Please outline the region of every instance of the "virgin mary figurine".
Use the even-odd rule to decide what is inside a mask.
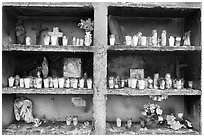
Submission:
[[[18,20],[17,24],[16,25],[15,32],[16,30],[15,34],[16,32],[16,43],[19,44],[25,44],[26,35],[26,31],[23,25],[23,24],[22,20]]]

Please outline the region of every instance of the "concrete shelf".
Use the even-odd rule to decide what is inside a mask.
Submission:
[[[44,88],[38,89],[32,88],[28,89],[22,88],[3,88],[2,91],[3,94],[84,94],[82,95],[87,94],[93,94],[93,90],[91,89],[74,89],[58,88]]]
[[[168,96],[175,95],[200,95],[203,93],[199,90],[191,89],[180,89],[182,90],[172,89],[161,90],[159,89],[146,89],[142,90],[136,89],[127,88],[124,88],[120,89],[108,89],[107,94],[110,95],[115,95],[132,96],[136,96],[153,95],[170,95]]]
[[[69,45],[65,46],[59,45],[61,46],[56,46],[48,45],[50,46],[40,45],[23,45],[13,44],[9,45],[7,44],[3,46],[2,50],[5,51],[29,51],[46,52],[94,52],[94,46],[77,46]]]

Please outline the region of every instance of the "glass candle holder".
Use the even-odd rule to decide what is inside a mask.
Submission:
[[[24,78],[25,89],[26,88],[30,88],[30,78]]]
[[[115,35],[110,35],[109,41],[110,39],[110,45],[115,45]]]
[[[66,125],[70,126],[72,121],[72,117],[70,116],[68,117],[66,117]]]
[[[23,88],[24,88],[24,79],[22,78],[20,78],[20,87]]]
[[[169,46],[172,46],[170,47],[174,46],[175,40],[176,39],[172,36],[170,36],[169,39]]]
[[[92,79],[87,79],[87,87],[88,89],[92,89]]]
[[[145,89],[145,82],[146,84],[145,80],[138,80],[138,88],[141,90]]]
[[[117,117],[116,122],[117,127],[121,127],[122,123],[122,121],[119,117],[118,119]]]
[[[73,116],[73,125],[76,126],[77,126],[78,122],[78,116]]]
[[[79,80],[79,86],[82,90],[84,88],[84,84],[85,80],[83,78]]]
[[[137,79],[136,78],[132,78],[131,81],[131,88],[134,88],[135,90],[137,83]]]
[[[70,88],[70,81],[71,83],[70,78],[67,78],[65,81],[65,86],[66,88]]]
[[[138,44],[138,39],[139,39],[137,35],[134,35],[133,38],[133,46],[137,46]]]
[[[128,36],[125,36],[126,45],[129,45],[127,46],[132,45],[132,36],[126,35]]]
[[[53,81],[53,84],[54,88],[58,88],[59,85],[58,78],[55,78],[51,81]]]
[[[14,77],[9,77],[8,82],[9,80],[9,87],[13,87],[14,85],[14,79],[15,81]]]
[[[44,88],[49,88],[49,79],[47,78],[45,79],[43,79]]]
[[[64,88],[65,80],[64,78],[59,78],[58,80],[59,84],[59,88]]]
[[[37,88],[42,88],[42,78],[36,78],[36,82]]]
[[[74,89],[77,89],[78,87],[78,79],[72,79],[72,85]]]

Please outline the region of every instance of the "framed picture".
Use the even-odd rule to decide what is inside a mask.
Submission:
[[[81,65],[82,63],[81,58],[64,58],[63,74],[64,77],[71,77],[80,78],[81,76],[82,71],[81,68],[82,68]]]
[[[130,78],[132,78],[143,79],[144,77],[144,69],[140,69],[130,68]]]

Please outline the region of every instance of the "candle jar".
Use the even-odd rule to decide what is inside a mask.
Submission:
[[[157,30],[153,30],[152,33],[152,44],[153,46],[157,46]]]
[[[76,40],[76,45],[79,46],[80,44],[80,39],[78,37]]]
[[[141,46],[141,41],[142,33],[140,32],[137,33],[138,40],[138,44],[136,45]]]
[[[62,40],[63,46],[69,45],[68,44],[68,37],[64,36],[63,36]]]
[[[66,125],[70,126],[72,121],[72,116],[68,116],[70,117],[66,117]]]
[[[84,79],[83,78],[79,80],[79,86],[82,90],[84,87]]]
[[[16,75],[15,78],[15,86],[19,86],[20,82],[20,78],[19,75]]]
[[[134,35],[133,38],[133,46],[137,46],[138,44],[138,39],[139,39],[137,35]]]
[[[44,37],[44,45],[49,45],[50,43],[50,37],[51,36],[47,35],[45,36]]]
[[[42,78],[36,78],[36,84],[37,88],[42,88]]]
[[[117,127],[121,127],[122,123],[122,121],[119,117],[118,119],[117,117],[116,122]]]
[[[58,88],[59,82],[58,83],[58,78],[55,78],[51,81],[53,81],[53,84],[54,88]]]
[[[126,45],[128,45],[128,46],[132,45],[132,37],[128,35],[126,36],[125,37]]]
[[[182,80],[180,79],[178,80],[176,80],[176,85],[178,90],[180,90],[182,87]]]
[[[131,88],[134,88],[135,90],[137,83],[137,79],[136,78],[132,78],[131,81]]]
[[[175,40],[176,39],[172,36],[170,36],[169,39],[169,46],[174,46]]]
[[[77,126],[78,122],[78,116],[73,116],[73,125],[76,126]]]
[[[154,89],[158,89],[158,83],[159,75],[160,74],[156,73],[154,75]]]
[[[26,88],[30,88],[30,78],[24,78],[25,89]]]
[[[182,37],[177,36],[175,42],[175,46],[180,46],[181,38]]]
[[[142,36],[141,39],[141,46],[146,46],[147,42],[147,37],[146,36]]]
[[[76,37],[73,37],[72,40],[72,45],[76,45]]]
[[[51,36],[51,45],[56,46],[58,43],[58,36],[53,36],[55,35]]]
[[[129,78],[128,81],[128,87],[131,88],[132,86],[132,78]]]
[[[79,43],[81,47],[82,45],[83,47],[84,40],[82,39],[81,38]]]
[[[162,30],[161,39],[161,46],[166,46],[166,30]]]
[[[110,41],[110,45],[115,45],[115,35],[110,35],[110,39],[109,37]]]
[[[31,45],[31,38],[30,37],[26,37],[26,45]]]
[[[145,80],[138,80],[138,88],[141,90],[145,89],[145,82],[146,84]]]
[[[161,78],[160,82],[159,86],[160,84],[160,89],[163,89],[161,90],[165,89],[165,81],[166,80],[162,79]]]
[[[192,89],[193,85],[193,81],[188,81],[188,87]]]
[[[109,88],[114,88],[114,77],[109,77]]]
[[[65,86],[66,88],[70,88],[70,82],[71,82],[69,78],[68,77],[65,81]]]
[[[9,80],[9,87],[13,87],[14,85],[14,79],[15,81],[14,77],[9,77],[8,82]]]
[[[116,76],[114,86],[116,89],[120,87],[120,79],[121,78],[117,77]]]
[[[72,79],[72,85],[74,89],[77,89],[78,87],[78,79],[74,78],[76,79]]]
[[[170,89],[172,87],[172,83],[171,76],[168,72],[165,76],[166,86],[167,89]]]
[[[47,78],[45,79],[43,79],[44,87],[45,88],[49,88],[49,79]]]
[[[49,87],[52,88],[53,88],[53,80],[50,76],[48,79],[49,79]]]
[[[147,88],[152,89],[153,87],[153,78],[152,80],[149,76],[147,79]]]
[[[121,88],[124,88],[125,86],[125,80],[123,78],[121,81]]]
[[[59,88],[64,88],[65,80],[64,78],[59,78],[58,80],[59,84]]]
[[[92,79],[87,79],[87,85],[88,89],[92,89]]]

